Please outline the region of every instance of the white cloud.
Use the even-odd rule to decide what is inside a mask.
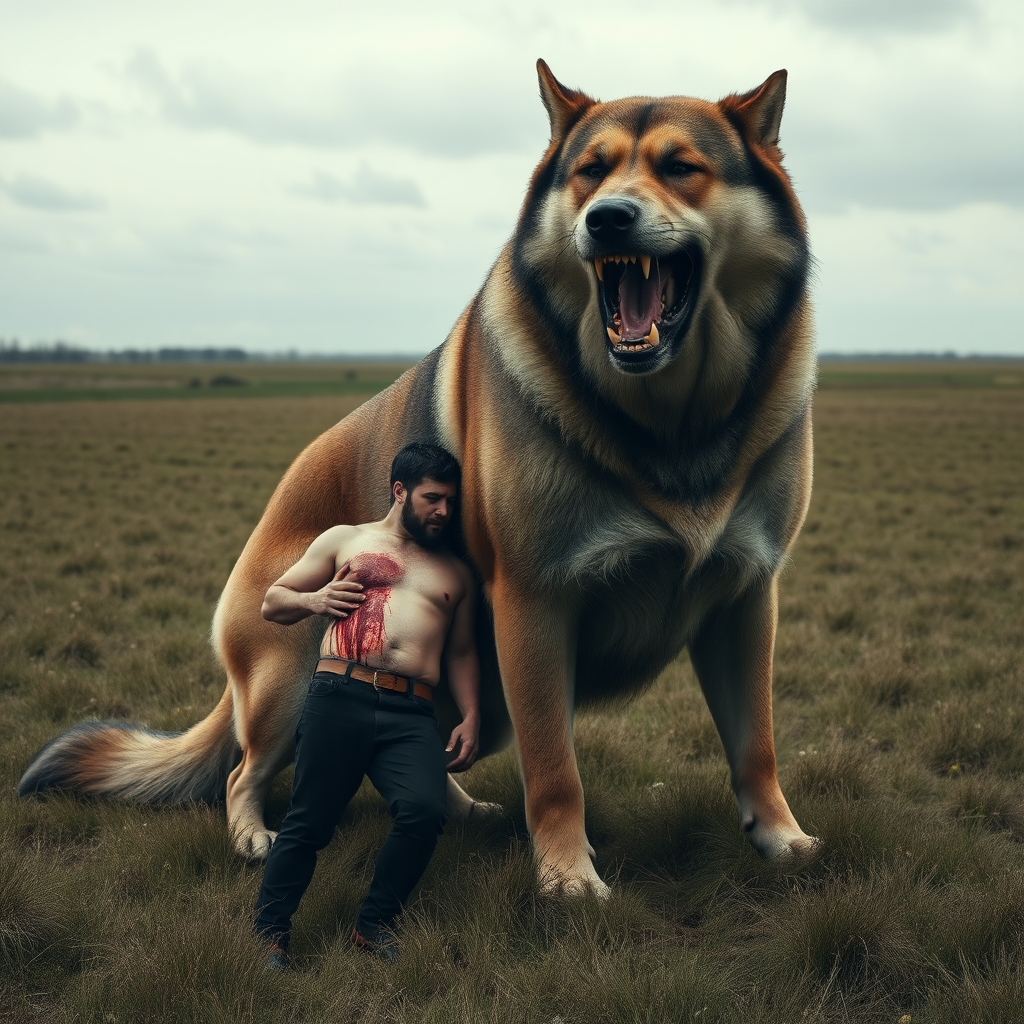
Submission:
[[[1024,212],[993,204],[976,204],[945,211],[855,209],[844,215],[811,218],[812,239],[819,266],[816,284],[819,348],[824,351],[944,351],[1024,354],[1024,332],[1021,327],[1020,271],[1024,263]]]
[[[364,160],[359,166],[350,182],[343,181],[334,175],[316,170],[308,182],[292,187],[292,193],[300,197],[328,203],[346,202],[355,205],[373,204],[423,207],[427,205],[419,185],[411,178],[393,177],[372,169]]]
[[[886,96],[882,89],[866,85],[855,93],[836,98],[835,110],[806,112],[804,108],[783,119],[783,146],[791,158],[787,161],[810,209],[833,210],[854,206],[873,206],[885,209],[947,209],[968,203],[993,201],[1024,208],[1024,133],[1005,129],[1014,117],[1012,95],[992,98],[989,109],[982,114],[977,111],[977,96],[984,91],[979,85],[965,90],[962,76],[955,82],[909,87],[900,93]]]
[[[38,210],[57,212],[91,211],[102,209],[106,204],[102,197],[89,192],[66,189],[46,179],[30,174],[24,174],[12,179],[0,179],[0,189],[13,201],[22,206]]]
[[[797,13],[811,23],[846,32],[851,31],[872,34],[887,32],[918,35],[938,32],[963,25],[977,24],[983,17],[983,6],[975,0],[730,0],[734,3],[764,6],[778,13]]]
[[[75,105],[65,97],[53,102],[45,101],[5,79],[0,77],[0,138],[15,139],[32,139],[47,130],[64,130],[72,127],[79,121],[79,113]]]
[[[235,70],[220,62],[190,60],[177,74],[170,73],[153,50],[143,49],[134,54],[126,66],[126,76],[156,103],[161,116],[174,125],[192,131],[224,131],[264,145],[285,144],[347,150],[375,143],[389,143],[431,154],[465,156],[488,152],[508,152],[520,148],[532,135],[520,103],[495,80],[484,81],[469,93],[459,81],[434,78],[418,86],[413,103],[405,84],[385,80],[368,86],[365,76],[351,66],[346,74],[334,72],[314,84],[303,84],[293,75],[268,83],[265,76]]]

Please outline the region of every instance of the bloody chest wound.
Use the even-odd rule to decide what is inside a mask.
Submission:
[[[336,620],[327,630],[324,655],[362,662],[368,654],[382,654],[386,640],[384,616],[393,585],[399,582],[405,573],[403,567],[390,556],[379,553],[359,554],[351,560],[351,571],[357,581],[363,585],[365,598],[361,606],[345,619]]]

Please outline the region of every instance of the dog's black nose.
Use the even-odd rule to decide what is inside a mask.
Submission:
[[[589,234],[597,241],[608,243],[621,242],[627,237],[639,212],[639,207],[630,201],[616,198],[599,201],[593,204],[586,214],[585,221]]]

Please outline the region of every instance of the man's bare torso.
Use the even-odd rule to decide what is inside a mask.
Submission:
[[[340,526],[329,532],[337,535],[336,571],[349,562],[350,577],[363,585],[364,603],[346,618],[332,620],[321,642],[320,657],[345,659],[436,684],[440,677],[441,658],[455,607],[466,595],[469,583],[467,567],[444,549],[428,550],[412,542],[401,542],[375,524],[359,526]]]

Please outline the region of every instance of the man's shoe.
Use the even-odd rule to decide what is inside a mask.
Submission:
[[[353,929],[351,941],[355,946],[365,952],[372,954],[385,961],[392,961],[399,958],[400,952],[394,934],[385,930],[381,930],[373,941],[362,935],[357,929]]]
[[[280,946],[275,943],[268,946],[267,958],[266,965],[267,969],[275,971],[290,971],[292,968],[286,951]]]

